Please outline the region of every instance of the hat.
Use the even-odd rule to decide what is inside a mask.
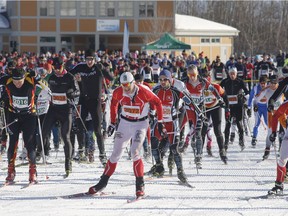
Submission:
[[[121,74],[120,78],[120,82],[121,84],[124,83],[130,83],[135,80],[134,79],[134,78],[131,72],[125,72]]]
[[[25,73],[26,73],[24,69],[20,68],[15,68],[13,69],[12,70],[12,79],[16,80],[20,80],[24,78],[25,77]]]
[[[86,57],[90,56],[95,57],[95,52],[91,49],[89,49],[85,51],[85,57]]]
[[[270,78],[270,82],[273,83],[278,83],[278,76],[276,75],[272,75]]]
[[[63,66],[63,62],[62,58],[58,57],[54,59],[53,62],[54,69],[59,69]]]
[[[169,80],[171,84],[172,82],[172,75],[170,71],[166,69],[165,69],[161,71],[159,75],[159,77],[162,76],[166,76]]]

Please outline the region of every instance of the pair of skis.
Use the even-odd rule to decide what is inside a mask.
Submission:
[[[14,181],[7,181],[3,183],[0,187],[1,188],[2,188],[9,186],[14,185],[18,182]],[[36,184],[38,184],[38,181],[34,181],[36,182],[30,182],[21,187],[21,189],[24,189]]]

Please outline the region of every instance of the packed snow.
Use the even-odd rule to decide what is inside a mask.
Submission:
[[[83,192],[87,192],[89,187],[97,183],[103,171],[98,158],[98,151],[95,152],[95,162],[90,164],[73,162],[73,172],[66,180],[62,176],[64,172],[64,156],[62,144],[58,153],[51,151],[49,161],[53,163],[49,165],[38,165],[38,184],[22,189],[28,182],[28,165],[16,167],[16,184],[0,188],[0,214],[6,216],[11,215],[15,216],[48,215],[60,215],[64,216],[83,215],[135,215],[139,216],[156,215],[252,215],[288,215],[288,197],[269,199],[247,199],[251,197],[265,195],[274,185],[276,173],[276,164],[275,153],[272,149],[269,159],[262,161],[265,145],[266,130],[261,124],[259,128],[258,142],[255,149],[251,147],[251,137],[245,136],[246,149],[240,153],[237,134],[233,145],[229,145],[228,154],[228,164],[224,165],[219,156],[215,136],[213,136],[213,157],[209,157],[206,152],[206,144],[203,153],[203,168],[197,173],[194,162],[193,152],[190,145],[183,157],[184,167],[190,183],[196,188],[192,189],[178,183],[176,168],[173,172],[173,176],[169,177],[166,157],[164,163],[166,169],[165,178],[147,179],[145,183],[145,191],[148,196],[144,199],[133,203],[127,203],[127,199],[135,197],[135,178],[133,174],[132,161],[128,159],[128,154],[125,150],[113,176],[111,177],[108,185],[104,191],[116,193],[108,196],[84,197],[65,200],[62,196]],[[7,157],[3,155],[1,161],[0,183],[4,183],[7,171]],[[113,138],[108,138],[105,142],[108,157],[113,149]],[[153,164],[151,159],[145,162],[145,171],[149,170]],[[22,152],[22,141],[20,141],[18,155]],[[16,164],[26,163],[18,159]],[[253,119],[250,120],[253,125]],[[278,151],[278,142],[276,147]]]

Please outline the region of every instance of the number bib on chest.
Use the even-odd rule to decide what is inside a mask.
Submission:
[[[66,93],[53,93],[52,96],[52,103],[56,105],[62,105],[67,104],[67,98]]]
[[[18,96],[12,96],[12,102],[14,107],[19,109],[23,109],[28,108],[29,104],[28,106],[28,97],[26,96],[22,97]]]
[[[237,95],[227,95],[228,99],[230,105],[233,105],[238,104],[238,99]]]
[[[123,105],[122,112],[123,115],[126,116],[137,118],[140,116],[140,107],[138,106],[133,106]]]

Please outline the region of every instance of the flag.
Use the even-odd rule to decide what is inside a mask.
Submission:
[[[122,52],[124,58],[128,52],[129,54],[129,31],[127,22],[125,20],[124,28],[123,43],[123,47]]]

